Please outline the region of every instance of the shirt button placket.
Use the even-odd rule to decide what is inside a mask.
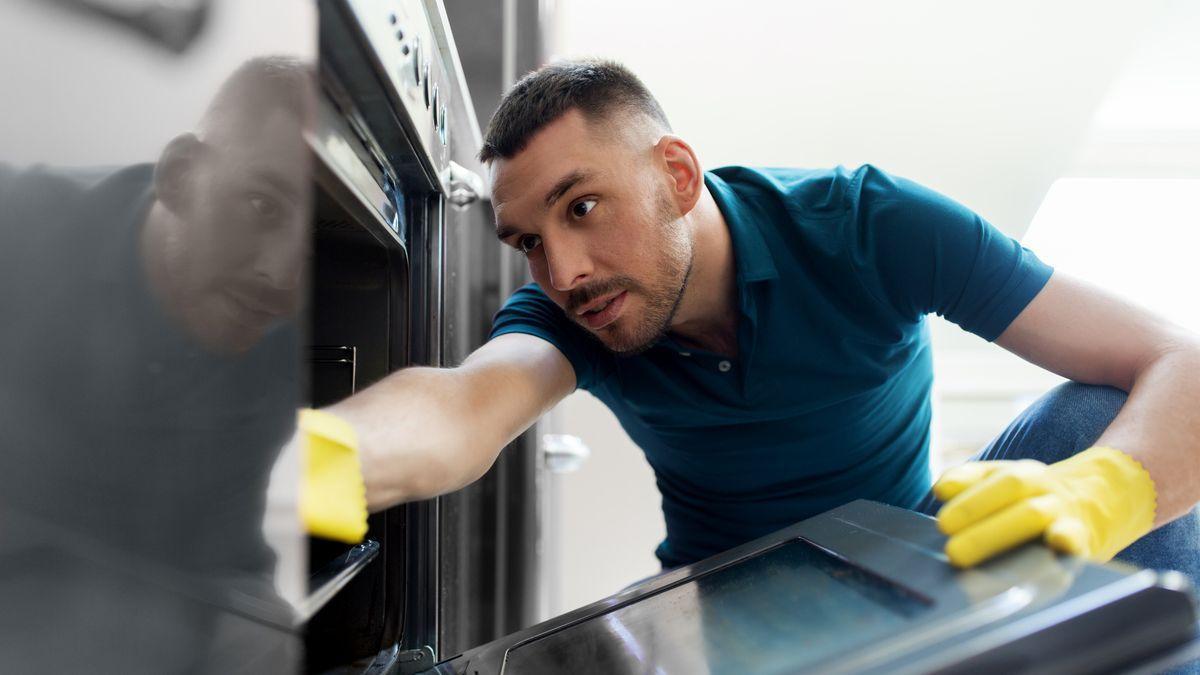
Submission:
[[[731,371],[732,366],[731,362],[728,360],[721,360],[718,364],[718,370],[723,373]]]

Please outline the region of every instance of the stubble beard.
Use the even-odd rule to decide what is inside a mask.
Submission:
[[[692,267],[692,260],[690,254],[682,273],[676,275],[679,280],[661,291],[647,297],[647,307],[642,320],[625,339],[608,346],[611,351],[622,356],[632,356],[645,352],[661,340],[667,333],[676,314],[690,278]]]
[[[645,298],[646,304],[639,318],[625,314],[612,324],[597,331],[588,330],[606,349],[620,356],[633,356],[644,352],[652,347],[667,333],[676,314],[690,279],[694,257],[691,241],[687,238],[683,222],[668,217],[660,218],[659,227],[669,231],[664,244],[665,255],[659,268],[664,271],[653,286],[647,287],[628,277],[617,277],[604,284],[602,288],[589,289],[590,298],[600,297],[617,289],[622,289]]]

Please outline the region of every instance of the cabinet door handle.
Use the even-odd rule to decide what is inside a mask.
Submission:
[[[562,434],[545,434],[542,438],[541,447],[546,466],[552,473],[563,474],[573,472],[579,469],[591,453],[590,449],[578,436]]]

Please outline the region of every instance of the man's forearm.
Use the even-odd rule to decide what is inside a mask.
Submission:
[[[487,429],[474,428],[464,392],[463,374],[453,369],[410,368],[392,374],[364,391],[332,406],[328,410],[349,422],[357,434],[369,510],[375,511],[403,502],[427,499],[465,486],[486,472],[503,442]]]
[[[367,389],[327,409],[354,427],[369,509],[376,511],[398,503],[431,498],[461,488],[479,478],[489,469],[501,449],[575,388],[574,368],[556,347],[538,337],[514,333],[491,339],[455,368],[411,368],[393,373]]]
[[[1129,396],[1120,413],[1098,441],[1097,445],[1116,447],[1139,460],[1154,480],[1157,494],[1156,526],[1166,523],[1188,512],[1200,499],[1200,339],[1185,337],[1163,351],[1138,372],[1129,391]]]

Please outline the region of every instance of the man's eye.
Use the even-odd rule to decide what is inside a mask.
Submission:
[[[571,207],[571,212],[574,217],[581,218],[587,215],[595,206],[597,202],[595,199],[586,199],[574,203]]]
[[[279,205],[275,200],[260,194],[253,194],[248,197],[248,201],[258,217],[265,220],[272,220],[278,218],[281,210]]]
[[[523,235],[518,238],[516,242],[518,250],[525,254],[528,254],[534,250],[540,243],[540,237],[536,235]]]

